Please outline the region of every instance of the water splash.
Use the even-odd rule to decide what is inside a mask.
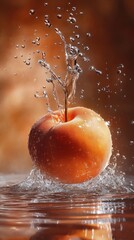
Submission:
[[[39,64],[46,69],[50,76],[46,81],[47,83],[51,83],[53,87],[53,95],[58,107],[58,109],[61,109],[62,104],[60,104],[60,103],[56,88],[56,81],[59,84],[64,94],[65,98],[64,109],[65,107],[65,121],[67,121],[67,110],[69,101],[71,101],[74,97],[76,90],[76,84],[79,77],[79,75],[82,71],[82,70],[77,62],[77,60],[79,56],[79,49],[75,46],[70,45],[72,44],[67,44],[65,38],[62,33],[58,28],[55,28],[55,31],[61,39],[64,45],[65,55],[65,60],[67,68],[67,70],[64,80],[53,71],[51,66],[47,63],[46,58],[46,54],[43,53],[42,55],[42,59],[38,61]],[[42,98],[43,97],[46,96],[43,92]],[[36,97],[38,97],[38,94],[36,94]]]
[[[134,193],[134,186],[132,182],[130,181],[128,182],[123,174],[116,173],[115,168],[108,166],[100,175],[93,179],[89,181],[79,184],[65,184],[58,182],[52,180],[51,178],[41,174],[40,170],[33,168],[28,177],[18,185],[14,185],[17,190],[28,190],[33,191],[35,190],[44,191],[46,195],[52,193],[56,193],[73,191],[77,192],[78,191],[86,191],[87,194],[92,194],[100,196],[108,194]],[[115,166],[116,168],[116,163]]]

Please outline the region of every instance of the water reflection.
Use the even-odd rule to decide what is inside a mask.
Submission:
[[[89,224],[91,225],[85,224],[81,225],[59,225],[55,226],[46,228],[47,229],[36,231],[38,232],[29,239],[32,240],[43,240],[45,237],[45,240],[77,240],[96,239],[110,240],[112,239],[111,226],[108,224]]]
[[[39,240],[91,240],[109,240],[113,239],[122,240],[133,240],[134,212],[134,195],[132,192],[128,191],[122,193],[118,193],[116,188],[115,194],[103,191],[105,192],[100,193],[89,191],[84,188],[75,189],[65,189],[63,188],[61,192],[51,192],[44,189],[44,191],[37,188],[24,188],[26,181],[24,176],[18,176],[15,175],[11,176],[6,176],[0,177],[1,182],[0,193],[0,240],[16,240],[20,239]],[[20,181],[21,183],[15,184]]]

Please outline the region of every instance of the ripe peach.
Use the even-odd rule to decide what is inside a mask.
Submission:
[[[80,183],[88,180],[95,177],[103,171],[107,165],[109,161],[111,154],[112,148],[112,144],[111,135],[108,127],[103,119],[95,112],[89,109],[82,107],[77,107],[73,108],[68,108],[68,120],[66,123],[64,120],[64,110],[61,112],[56,110],[53,114],[49,113],[44,116],[36,123],[35,123],[30,132],[29,139],[29,151],[33,161],[38,168],[49,176],[55,179],[64,183]]]

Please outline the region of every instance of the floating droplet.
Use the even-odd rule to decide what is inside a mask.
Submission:
[[[34,40],[33,39],[32,44],[36,44],[36,41]]]
[[[132,139],[130,142],[130,145],[134,145],[134,141]]]
[[[117,71],[118,74],[121,74],[122,71],[119,69]]]
[[[46,26],[49,27],[51,27],[51,24],[48,19],[44,19],[46,20],[44,21]]]
[[[15,59],[19,58],[17,57],[19,56],[14,56]]]
[[[81,57],[83,57],[83,53],[80,52],[79,55]]]
[[[110,126],[110,121],[106,121],[105,124],[108,126]]]
[[[84,62],[89,62],[91,60],[89,58],[84,56],[83,58]]]
[[[84,98],[84,89],[81,89],[80,99],[81,97],[81,99]]]
[[[76,11],[76,7],[72,7],[72,11]]]
[[[73,13],[70,13],[70,17],[73,17]]]
[[[30,65],[30,61],[26,61],[26,65]]]
[[[16,48],[19,48],[19,45],[17,43]]]
[[[32,15],[36,12],[35,11],[34,9],[30,9],[29,14]]]
[[[120,63],[119,68],[124,68],[124,66],[125,65],[121,64]]]
[[[98,75],[102,75],[102,71],[101,71],[97,69],[95,69],[95,71]]]
[[[85,45],[84,50],[89,51],[89,47],[87,45],[86,47]]]
[[[70,19],[66,20],[72,24],[76,23],[76,19],[72,17],[70,17],[68,18]]]
[[[46,20],[47,19],[50,17],[47,15],[44,16]]]
[[[57,16],[58,19],[61,19],[62,17],[61,13],[60,15],[59,13]]]
[[[102,75],[102,71],[97,69],[93,66],[90,66],[89,70],[92,71],[94,71],[96,74],[101,75]],[[103,90],[105,90],[104,88]]]
[[[96,70],[95,69],[95,67],[94,66],[90,66],[89,70],[92,71]]]
[[[84,13],[81,11],[80,14],[81,15]]]
[[[48,3],[44,3],[45,8],[47,5],[48,7]]]
[[[78,39],[81,37],[79,36],[81,35],[77,34],[74,36]]]
[[[70,36],[70,41],[73,42],[75,41],[75,38],[71,37]]]
[[[25,48],[25,45],[21,45],[22,48]]]
[[[40,37],[36,37],[36,41],[40,41]]]
[[[42,52],[42,59],[45,60],[46,58],[46,53],[44,52]]]
[[[91,33],[87,32],[89,33],[86,33],[87,38],[88,37],[91,37]]]
[[[60,10],[61,8],[62,7],[57,7],[57,10]]]

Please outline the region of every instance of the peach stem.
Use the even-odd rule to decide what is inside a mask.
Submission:
[[[65,94],[65,122],[69,121],[68,120],[68,110],[67,112],[68,108],[68,99],[66,91]]]

